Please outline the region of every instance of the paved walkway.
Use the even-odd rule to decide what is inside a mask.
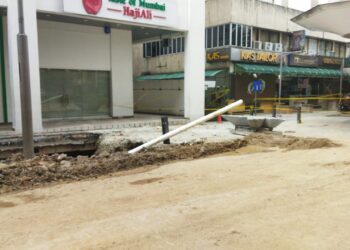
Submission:
[[[136,128],[148,126],[152,127],[161,126],[161,116],[157,115],[137,114],[134,117],[130,118],[111,119],[107,118],[98,119],[76,120],[69,120],[49,121],[44,123],[44,130],[42,134],[46,134],[68,132],[82,132],[93,131],[112,130],[117,129]],[[19,134],[11,130],[11,125],[0,125],[0,137],[19,136]],[[183,117],[169,116],[169,125],[175,126],[178,125],[183,125],[189,121]]]

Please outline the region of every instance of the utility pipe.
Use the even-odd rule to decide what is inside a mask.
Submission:
[[[129,151],[128,153],[130,154],[134,154],[138,152],[155,144],[159,143],[185,131],[195,126],[212,119],[216,118],[216,117],[225,113],[234,108],[243,104],[243,103],[242,99],[238,101],[233,103],[227,106],[208,115],[198,119],[185,125],[170,132],[164,135],[154,139],[136,148]]]

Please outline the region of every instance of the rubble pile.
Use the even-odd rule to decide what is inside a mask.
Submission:
[[[119,171],[126,170],[149,165],[158,165],[173,161],[195,159],[222,153],[231,152],[246,146],[251,145],[260,146],[268,148],[276,147],[287,150],[300,150],[340,146],[327,139],[301,138],[286,136],[281,134],[261,133],[255,133],[244,138],[217,143],[210,143],[198,142],[190,144],[164,145],[154,148],[149,149],[133,155],[128,154],[127,151],[130,147],[129,143],[125,143],[125,148],[115,152],[105,151],[100,151],[91,156],[85,156],[71,157],[64,154],[59,154],[38,156],[30,160],[25,160],[18,154],[13,155],[10,159],[0,162],[0,193],[8,192],[33,188],[45,185],[67,181],[75,181],[112,174]]]
[[[236,141],[221,143],[206,143],[200,142],[192,144],[174,145],[166,146],[148,150],[142,152],[134,155],[129,155],[127,151],[111,153],[105,152],[90,157],[86,156],[70,157],[64,154],[57,154],[49,156],[38,156],[30,160],[25,160],[19,155],[15,155],[11,158],[0,163],[0,193],[26,189],[64,181],[76,181],[89,178],[94,178],[105,175],[111,174],[118,171],[130,169],[148,165],[157,165],[172,161],[190,159],[195,159],[207,156],[236,150],[247,145],[246,140],[234,140]]]

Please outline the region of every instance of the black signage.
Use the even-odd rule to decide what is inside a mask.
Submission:
[[[292,66],[302,66],[311,67],[315,67],[319,66],[319,57],[315,56],[297,55],[290,55],[289,58],[289,65]]]
[[[289,65],[292,66],[314,67],[327,67],[340,68],[342,64],[342,58],[330,57],[317,56],[297,55],[290,55],[289,58]]]
[[[320,65],[324,66],[335,67],[340,68],[342,64],[342,60],[344,60],[340,58],[328,57],[321,57],[320,64]]]
[[[292,39],[292,51],[303,51],[306,43],[306,31],[304,30],[299,31],[293,32]]]

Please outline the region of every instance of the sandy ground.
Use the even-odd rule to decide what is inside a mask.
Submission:
[[[350,162],[349,158],[350,142],[350,118],[328,114],[312,114],[304,118],[303,125],[297,125],[292,116],[288,120],[279,130],[293,135],[302,136],[327,137],[343,144],[342,147],[322,149],[289,151],[273,148],[269,149],[252,146],[240,149],[239,153],[231,153],[199,160],[178,162],[160,167],[144,168],[118,174],[118,176],[55,186],[0,196],[0,249],[294,249],[350,249]]]

